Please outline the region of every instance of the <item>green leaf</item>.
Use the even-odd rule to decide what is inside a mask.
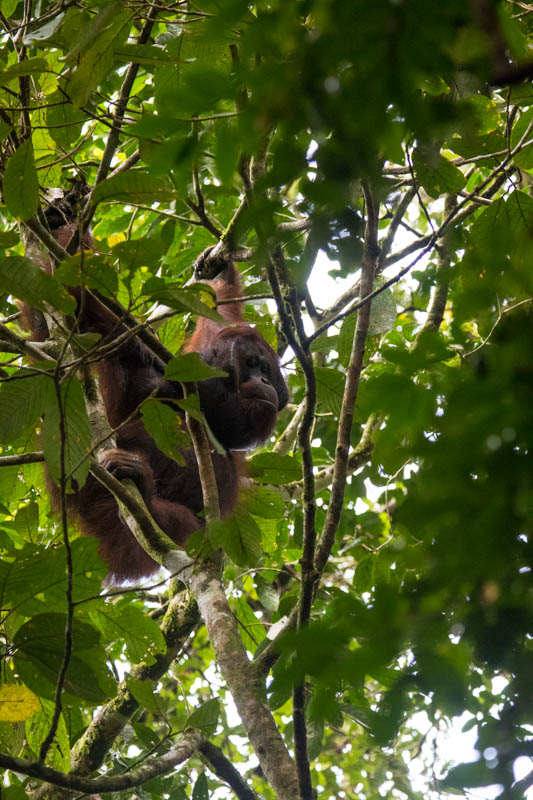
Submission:
[[[375,574],[378,555],[373,553],[362,557],[357,565],[353,581],[353,584],[358,594],[362,594],[371,591],[375,584]]]
[[[195,783],[192,794],[192,800],[208,800],[209,796],[208,786],[208,782],[205,773],[201,773],[198,777]]]
[[[126,203],[130,201],[137,203],[148,203],[171,200],[175,193],[170,181],[154,177],[148,173],[140,170],[130,170],[105,179],[96,185],[91,196],[93,207],[104,201],[118,201]]]
[[[28,615],[47,610],[63,609],[67,582],[66,567],[66,556],[64,547],[50,547],[45,550],[39,550],[34,544],[28,544],[22,550],[18,550],[14,560],[0,562],[0,596],[3,606],[16,609],[18,613]],[[98,555],[98,543],[95,539],[79,538],[71,542],[71,551],[73,566],[73,600],[77,600],[98,594],[101,582],[107,572],[107,568]]]
[[[317,400],[328,410],[334,415],[338,417],[341,411],[345,382],[345,375],[337,370],[324,367],[317,367],[315,371],[317,388]]]
[[[300,479],[302,475],[300,462],[295,457],[287,455],[280,455],[276,453],[260,453],[252,458],[249,463],[250,476],[261,483],[276,485],[282,485]]]
[[[141,412],[144,425],[149,434],[153,437],[159,449],[169,457],[181,465],[185,464],[183,450],[190,447],[189,434],[185,431],[181,417],[173,408],[163,402],[153,399],[149,399],[142,405]]]
[[[53,718],[55,703],[41,699],[38,713],[27,722],[25,728],[27,742],[33,753],[38,756],[41,744],[48,732]],[[60,714],[55,736],[46,758],[46,765],[66,773],[70,772],[70,743],[64,715]]]
[[[25,221],[36,215],[39,203],[39,183],[34,161],[32,143],[29,139],[21,144],[12,156],[8,159],[5,170],[3,188],[4,200],[10,212],[18,219]]]
[[[22,256],[10,256],[8,257],[0,257],[0,291],[8,293],[36,308],[46,310],[47,303],[63,313],[70,313],[76,308],[76,301],[56,279],[39,268],[30,260]]]
[[[444,790],[449,789],[464,789],[474,787],[488,786],[500,782],[497,775],[495,775],[493,770],[489,769],[484,759],[480,759],[472,763],[461,764],[451,769],[440,783]]]
[[[115,48],[114,53],[116,60],[123,63],[134,63],[142,65],[152,65],[156,66],[165,65],[176,65],[180,63],[181,59],[171,53],[167,50],[155,45],[144,45],[126,43]]]
[[[165,377],[170,380],[184,382],[195,382],[215,378],[223,378],[228,377],[228,373],[221,369],[209,365],[200,357],[198,353],[193,352],[175,356],[168,363],[165,370]]]
[[[529,109],[520,115],[519,119],[515,123],[512,128],[511,137],[511,148],[514,149],[525,135],[528,128],[533,120],[533,109]],[[523,169],[529,169],[533,167],[533,144],[529,144],[514,156],[513,161],[517,166]],[[531,130],[523,142],[533,140],[533,130]]]
[[[14,64],[0,71],[0,81],[3,83],[7,83],[12,80],[21,76],[25,76],[39,74],[47,70],[48,66],[46,59],[42,57],[32,57]]]
[[[283,518],[285,511],[285,504],[278,493],[265,487],[257,487],[247,495],[247,508],[250,513],[257,517],[265,519],[273,519],[278,520]]]
[[[39,523],[39,505],[35,502],[31,502],[18,509],[14,520],[15,528],[21,535],[25,541],[31,541],[37,538]]]
[[[164,252],[164,248],[160,239],[155,237],[143,237],[132,239],[119,243],[113,247],[112,254],[120,260],[121,268],[132,271],[144,266],[151,268],[152,272],[155,271]]]
[[[47,406],[53,391],[53,384],[51,379],[45,375],[35,375],[22,379],[24,373],[20,372],[21,379],[8,381],[0,384],[0,443],[9,444],[28,432],[35,424]]]
[[[2,12],[5,16],[9,18],[15,11],[17,7],[19,0],[1,0],[1,8]]]
[[[0,231],[0,248],[9,248],[15,246],[20,240],[19,236],[15,230],[11,231]]]
[[[105,255],[97,255],[90,252],[76,254],[70,258],[63,261],[55,270],[54,277],[66,286],[84,286],[90,289],[94,289],[107,297],[114,297],[118,289],[118,276],[109,256]]]
[[[279,597],[278,593],[272,584],[258,576],[255,581],[257,594],[262,606],[271,613],[273,613],[277,611],[279,607]]]
[[[379,293],[371,302],[371,309],[368,333],[369,336],[374,336],[389,332],[394,327],[397,316],[397,310],[392,291],[390,286]],[[378,280],[374,288],[378,289],[383,280]]]
[[[215,734],[220,713],[220,702],[218,698],[212,698],[193,711],[189,717],[187,722],[187,726],[201,731],[205,737],[209,737]]]
[[[188,396],[188,397],[175,401],[176,405],[182,410],[189,414],[194,419],[205,425],[205,418],[203,412],[200,410],[199,399],[195,393]]]
[[[152,278],[143,286],[143,294],[149,296],[151,300],[162,303],[180,311],[196,314],[220,323],[224,323],[223,319],[215,308],[203,302],[202,296],[213,303],[213,290],[204,284],[199,283],[187,288],[165,283],[162,279]]]
[[[67,149],[77,140],[81,132],[82,125],[86,119],[84,112],[74,107],[64,92],[58,90],[49,96],[49,103],[46,109],[46,122],[48,126],[48,132],[52,139],[62,148]]]
[[[108,641],[124,640],[126,647],[127,657],[136,664],[148,660],[154,661],[153,656],[157,653],[166,653],[166,644],[162,633],[157,623],[135,606],[128,604],[107,604],[103,607],[90,612],[90,619]]]
[[[17,652],[15,660],[17,670],[26,684],[39,694],[49,699],[54,699],[56,681],[64,658],[66,618],[64,614],[40,614],[30,619],[15,633],[14,642]],[[73,651],[65,679],[65,690],[74,697],[80,697],[91,703],[101,703],[113,689],[114,684],[105,664],[106,658],[105,651],[99,647],[99,634],[93,627],[75,618],[72,625]]]
[[[251,515],[241,510],[222,520],[216,520],[210,523],[208,530],[208,537],[214,549],[221,547],[228,556],[239,566],[244,567],[255,566],[262,555],[261,542],[261,532],[257,524]]]
[[[159,715],[164,715],[165,709],[165,705],[157,690],[157,683],[149,680],[143,681],[132,677],[129,674],[126,678],[126,683],[135,700],[144,708],[153,713]]]
[[[245,596],[241,596],[237,598],[237,617],[239,624],[239,633],[247,650],[253,654],[266,637],[266,632],[264,626],[261,621],[254,613]]]
[[[419,146],[414,150],[412,159],[414,168],[422,186],[431,197],[436,198],[445,193],[458,193],[464,188],[466,180],[461,170],[444,158],[436,148]]]
[[[66,59],[72,63],[78,60],[77,67],[69,77],[66,87],[66,92],[75,107],[79,108],[87,103],[92,90],[103,80],[112,67],[113,63],[113,49],[117,44],[121,44],[126,37],[132,20],[130,12],[121,12],[122,5],[117,3],[106,3],[93,22],[81,41],[73,49]],[[87,41],[90,36],[93,42]]]
[[[91,430],[85,404],[85,398],[81,384],[77,378],[72,377],[62,381],[60,394],[61,408],[55,395],[49,395],[43,422],[43,448],[47,465],[51,476],[59,482],[63,471],[67,481],[67,487],[71,489],[80,488],[85,482],[90,468]],[[61,420],[64,425],[64,447],[63,464],[61,456]]]
[[[217,134],[215,138],[215,144],[214,153],[217,172],[222,185],[230,185],[237,165],[241,143],[236,126],[229,124],[220,124],[217,129]]]
[[[344,367],[347,367],[350,361],[351,354],[357,319],[357,314],[354,312],[343,319],[337,341],[337,348],[339,355],[339,360]]]

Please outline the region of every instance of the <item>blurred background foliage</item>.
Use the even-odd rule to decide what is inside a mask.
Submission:
[[[277,437],[288,427],[305,393],[303,374],[277,325],[264,270],[267,241],[280,243],[312,335],[319,399],[312,440],[317,480],[317,531],[323,525],[329,498],[339,416],[356,315],[346,314],[357,295],[366,217],[360,181],[368,181],[379,204],[378,286],[352,435],[353,448],[370,429],[370,446],[348,478],[337,537],[306,629],[281,636],[268,685],[269,701],[289,748],[292,742],[291,689],[302,680],[307,688],[308,743],[318,798],[438,798],[454,795],[521,798],[533,783],[532,433],[533,425],[532,233],[533,120],[532,5],[516,0],[307,0],[160,2],[60,2],[1,0],[0,153],[3,192],[0,270],[0,313],[9,329],[20,333],[15,298],[69,312],[64,286],[79,281],[80,256],[62,265],[52,284],[40,283],[24,261],[19,229],[36,217],[47,190],[81,180],[93,188],[91,212],[96,249],[82,261],[84,281],[145,319],[158,300],[180,311],[158,330],[163,343],[175,353],[190,332],[199,303],[182,289],[200,252],[224,235],[240,261],[247,294],[261,296],[247,304],[247,317],[281,353],[291,392],[291,405],[280,417]],[[0,643],[2,687],[19,687],[23,712],[10,717],[8,695],[0,695],[0,752],[33,760],[48,729],[64,650],[65,554],[38,463],[10,465],[0,463]],[[298,601],[303,512],[300,455],[293,439],[268,460],[273,443],[251,459],[248,511],[215,534],[228,554],[224,583],[247,649],[257,656]],[[115,695],[119,679],[166,648],[158,623],[168,602],[166,582],[120,593],[100,590],[105,571],[92,540],[73,538],[74,645],[58,732],[46,764],[68,772],[69,753],[102,703]],[[260,772],[216,666],[205,628],[193,625],[179,656],[157,683],[128,679],[139,708],[102,759],[108,776],[165,750],[174,734],[191,724],[213,740],[265,798],[275,797]],[[0,336],[0,440],[3,457],[41,449],[39,416],[50,401],[39,378],[12,380],[25,369],[4,331]],[[228,797],[224,782],[196,756],[183,769],[137,788],[138,798]],[[10,771],[2,791],[11,800],[31,796],[28,778]],[[462,728],[479,752],[465,755],[442,745]],[[235,524],[252,544],[244,553],[231,545]],[[89,447],[73,410],[71,423],[83,454]],[[57,441],[44,448],[53,463]]]

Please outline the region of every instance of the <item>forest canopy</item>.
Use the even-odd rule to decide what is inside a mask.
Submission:
[[[0,123],[0,766],[4,769],[0,795],[8,800],[79,797],[271,800],[429,800],[454,796],[524,798],[533,783],[533,482],[530,451],[533,432],[533,5],[519,0],[259,0],[153,0],[0,0]],[[94,538],[83,536],[66,506],[90,475],[107,479],[97,456],[115,437],[103,410],[93,367],[112,356],[98,334],[77,331],[72,286],[96,294],[126,322],[128,335],[164,360],[167,378],[187,385],[179,412],[151,396],[134,409],[162,453],[177,461],[194,446],[205,495],[205,526],[182,551],[141,511],[131,481],[114,486],[123,518],[162,569],[155,579],[111,586]],[[231,261],[241,272],[245,318],[279,355],[291,396],[270,439],[248,456],[239,505],[222,519],[210,499],[211,455],[221,444],[205,435],[205,420],[195,389],[211,375],[201,360],[180,354],[198,319],[219,320],[212,291],[199,281]],[[38,312],[50,335],[39,342],[22,326],[21,303]],[[67,247],[55,235],[69,197],[73,237]],[[42,464],[61,499],[53,511]]]

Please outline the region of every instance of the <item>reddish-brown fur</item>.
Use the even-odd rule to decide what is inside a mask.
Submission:
[[[220,307],[226,324],[218,324],[201,317],[185,349],[198,352],[209,363],[227,370],[229,376],[199,383],[200,402],[212,431],[227,450],[226,455],[212,453],[222,514],[227,514],[235,507],[243,458],[238,451],[249,449],[266,440],[272,431],[279,411],[288,401],[287,389],[280,371],[278,357],[256,331],[244,323],[239,303]],[[201,527],[202,494],[197,465],[192,450],[184,451],[185,465],[180,465],[162,453],[146,430],[136,409],[149,394],[156,390],[157,396],[171,400],[183,397],[180,385],[165,379],[158,361],[144,344],[135,338],[98,366],[99,381],[110,425],[118,429],[115,448],[106,452],[103,464],[118,477],[131,477],[137,483],[154,518],[163,530],[179,545],[184,545],[189,535]],[[77,514],[83,533],[100,539],[100,555],[109,564],[109,579],[118,583],[152,574],[158,566],[142,549],[120,518],[114,498],[90,475],[85,485],[68,503]],[[117,320],[96,298],[86,295],[76,322],[82,332],[93,331],[111,340],[117,335]],[[241,294],[239,275],[233,264],[212,282],[218,298],[230,299]],[[25,308],[24,317],[35,339],[43,339],[47,334],[42,318]],[[73,226],[64,225],[53,233],[64,246],[72,234]],[[79,298],[79,290],[72,293]]]

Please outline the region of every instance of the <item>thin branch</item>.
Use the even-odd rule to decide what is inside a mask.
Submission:
[[[443,320],[448,294],[449,285],[448,278],[450,263],[449,230],[443,238],[442,244],[438,248],[438,258],[436,284],[430,308],[426,319],[421,329],[418,333],[413,344],[413,349],[417,347],[421,336],[427,331],[438,331]],[[456,195],[448,195],[445,200],[445,215],[449,215],[450,213],[457,204],[457,199]]]
[[[140,64],[130,63],[120,90],[112,121],[113,126],[110,130],[95,181],[95,186],[107,176],[122,131],[122,126],[131,90],[139,69]],[[145,44],[148,40],[159,10],[156,6],[152,6],[148,13],[142,30],[137,38],[137,45]]]
[[[44,461],[44,451],[34,451],[36,452],[31,452],[6,456],[0,456],[0,467],[7,467],[27,464],[32,463],[39,463]]]
[[[372,456],[375,444],[375,436],[381,424],[381,419],[375,415],[371,415],[368,419],[359,442],[349,455],[346,473],[348,475],[352,474],[369,462]],[[300,500],[303,493],[303,481],[299,480],[289,483],[282,487],[278,487],[278,491],[285,500]],[[329,488],[333,482],[334,464],[316,473],[315,478],[315,490],[318,493]]]
[[[281,455],[286,455],[293,446],[297,436],[299,425],[300,425],[305,412],[305,402],[302,402],[297,408],[292,418],[282,434],[272,448],[272,451]]]
[[[55,240],[53,236],[42,224],[36,217],[35,217],[24,222],[24,224],[37,238],[46,248],[51,255],[59,262],[60,262],[70,257],[70,254]]]
[[[67,581],[65,592],[66,606],[64,640],[64,652],[60,668],[57,676],[54,699],[54,708],[48,732],[41,744],[39,752],[39,763],[44,764],[46,757],[55,737],[62,712],[62,696],[68,668],[71,660],[73,644],[72,636],[73,616],[73,566],[72,553],[68,530],[67,506],[66,501],[66,471],[65,467],[66,449],[66,429],[64,401],[59,373],[56,369],[54,384],[59,416],[60,452],[60,474],[59,485],[61,504],[61,524],[63,543],[65,549]]]
[[[140,152],[137,150],[117,166],[113,171],[109,173],[108,177],[111,178],[121,173],[126,171],[136,164],[140,159]]]
[[[241,775],[224,755],[222,750],[218,747],[204,739],[199,746],[199,752],[202,754],[217,777],[229,785],[239,800],[257,800],[257,796],[246,783]]]
[[[477,210],[474,204],[472,207],[464,209],[461,213],[451,211],[435,234],[423,237],[387,259],[385,263],[385,267],[397,262],[412,253],[421,250],[415,258],[390,279],[383,283],[368,296],[362,300],[354,304],[347,310],[332,317],[328,317],[328,321],[316,329],[309,337],[310,342],[319,336],[335,324],[356,311],[369,301],[396,283],[412,269],[421,259],[424,255],[430,251],[447,230],[451,224],[457,225]],[[484,196],[492,196],[501,186],[508,177],[508,173],[504,172],[497,176],[493,184],[486,192]],[[352,286],[342,297],[343,300],[354,293],[359,284]],[[335,308],[339,308],[339,303],[335,302]],[[471,194],[468,199],[473,199]]]
[[[8,343],[15,348],[17,352],[27,356],[32,359],[38,361],[46,361],[55,362],[55,359],[43,350],[39,343],[34,343],[19,336],[5,325],[0,322],[0,340]]]
[[[396,233],[411,202],[417,194],[416,186],[411,186],[401,199],[395,211],[387,232],[386,236],[381,244],[381,249],[378,261],[378,271],[382,270],[386,259],[391,249]]]
[[[358,316],[350,360],[347,370],[346,381],[339,423],[331,495],[324,525],[318,546],[315,561],[315,566],[320,575],[323,572],[333,545],[342,509],[348,464],[349,451],[353,418],[363,364],[370,316],[372,288],[379,252],[377,241],[378,227],[378,210],[370,186],[363,181],[363,190],[367,213],[364,250],[362,262],[360,295],[362,299]]]

